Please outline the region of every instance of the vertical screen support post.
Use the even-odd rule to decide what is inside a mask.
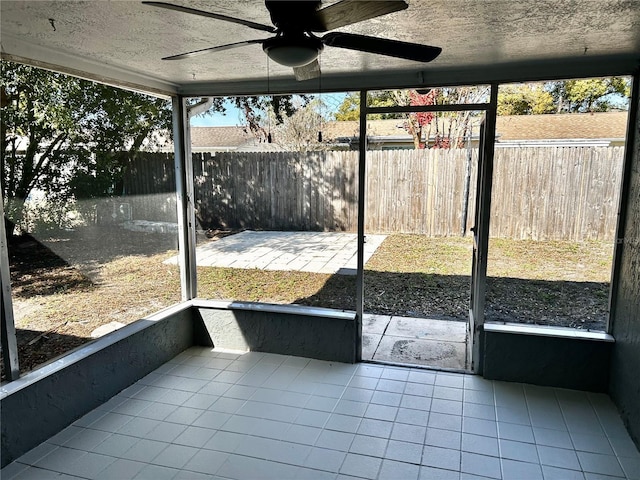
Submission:
[[[8,252],[8,239],[5,227],[4,214],[4,194],[0,199],[0,213],[2,217],[2,221],[0,224],[0,267],[1,307],[2,309],[0,331],[2,350],[2,356],[5,368],[6,377],[10,381],[16,380],[20,377],[20,373],[17,342],[11,293]]]
[[[625,235],[631,176],[634,157],[634,149],[637,141],[636,134],[638,119],[638,111],[640,107],[640,70],[633,75],[625,148],[625,154],[623,164],[617,220],[610,286],[608,316],[606,328],[606,333],[612,333],[616,312],[616,300],[620,282],[620,273],[622,262],[622,253],[624,249]]]
[[[174,146],[175,160],[178,231],[179,258],[182,301],[187,301],[197,297],[197,281],[195,248],[196,244],[195,229],[195,215],[193,194],[194,190],[193,181],[193,162],[191,156],[189,125],[189,118],[185,97],[172,97]]]
[[[356,336],[355,340],[356,348],[356,356],[355,361],[358,362],[362,360],[362,332],[364,309],[364,262],[365,224],[366,164],[367,134],[367,90],[360,90],[359,145],[358,178],[358,208],[357,231],[357,264],[356,287]]]
[[[498,83],[491,83],[491,89],[490,102],[487,108],[484,125],[482,129],[481,148],[479,156],[474,233],[474,248],[471,283],[471,292],[469,346],[470,361],[472,372],[482,375],[483,355],[480,335],[483,328],[486,299],[487,273],[487,261],[490,227],[490,218],[493,170],[495,147],[495,136],[497,112]]]

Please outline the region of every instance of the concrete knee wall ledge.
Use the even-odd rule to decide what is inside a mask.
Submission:
[[[583,332],[573,329],[528,325],[484,323],[482,335],[483,359],[483,376],[488,379],[508,381],[597,392],[608,392],[611,356],[614,340],[612,336],[603,332]]]
[[[356,316],[354,312],[296,305],[281,305],[246,302],[224,302],[204,300],[192,301],[194,328],[194,344],[236,350],[269,352],[338,362],[353,363],[356,358]]]

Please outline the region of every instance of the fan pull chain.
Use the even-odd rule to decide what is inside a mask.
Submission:
[[[271,98],[271,102],[273,107],[273,96],[271,96],[270,91],[270,79],[269,62],[269,58],[267,54],[267,95],[272,97]],[[267,141],[270,145],[272,142],[272,137],[270,128],[271,126],[271,117],[269,112],[267,107],[267,109],[266,114],[267,112],[268,130]]]
[[[319,107],[320,115],[320,127],[318,133],[318,142],[321,143],[322,141],[322,130],[323,126],[322,107],[323,106],[322,101],[322,76],[321,59],[322,53],[320,52],[318,56],[319,71],[320,71],[318,78],[319,78],[319,97],[320,103]]]

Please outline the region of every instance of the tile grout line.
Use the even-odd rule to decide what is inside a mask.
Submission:
[[[544,472],[542,462],[538,448],[538,442],[537,444],[536,434],[533,425],[533,419],[531,415],[530,403],[529,394],[528,395],[527,390],[523,385],[523,392],[526,406],[527,410],[527,414],[531,428],[536,454],[537,459],[541,474],[542,474],[544,478]],[[499,440],[498,444],[501,461],[501,470],[502,468],[502,453],[501,446]]]

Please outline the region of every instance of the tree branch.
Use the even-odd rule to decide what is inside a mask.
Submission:
[[[29,181],[25,190],[25,193],[24,200],[34,187],[37,181],[45,170],[45,168],[48,164],[53,152],[59,149],[59,147],[67,137],[67,133],[63,132],[58,135],[49,145],[43,154],[41,155],[32,171],[32,177]]]

